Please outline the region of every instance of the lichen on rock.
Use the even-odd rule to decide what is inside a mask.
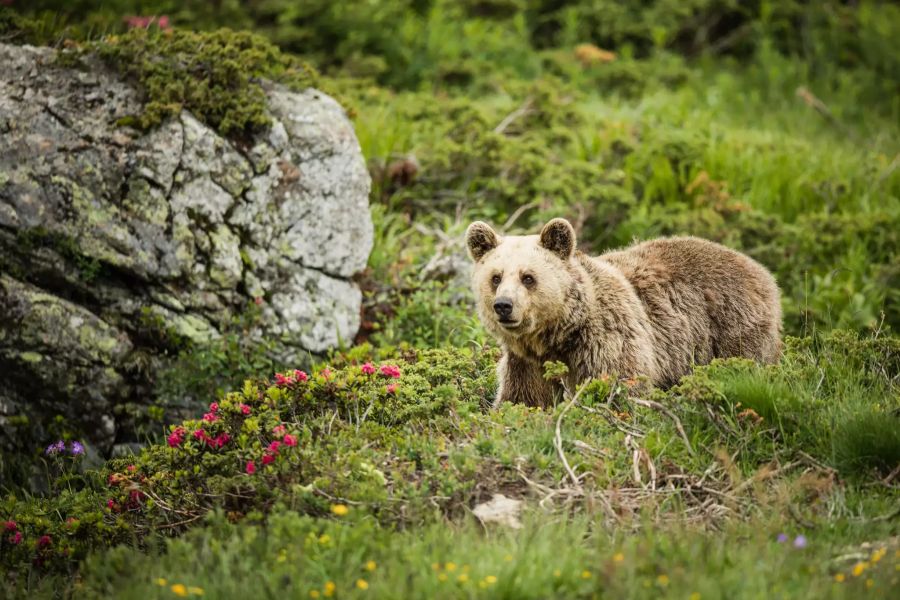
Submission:
[[[351,124],[340,104],[314,88],[295,92],[274,81],[253,80],[263,101],[264,119],[256,115],[239,128],[240,140],[220,136],[229,129],[219,117],[181,109],[159,114],[160,122],[142,121],[149,129],[130,126],[147,110],[148,92],[134,73],[110,68],[110,59],[124,48],[113,43],[106,52],[79,54],[80,68],[71,68],[53,49],[0,45],[0,131],[0,342],[0,422],[24,412],[78,418],[91,441],[107,447],[117,438],[115,409],[121,402],[146,402],[147,384],[161,364],[160,348],[149,346],[139,330],[147,318],[159,319],[178,338],[203,345],[252,302],[262,302],[261,318],[249,335],[272,341],[277,360],[295,362],[351,339],[358,329],[361,294],[351,277],[365,267],[374,237],[368,208],[369,176]],[[241,37],[244,49],[255,54],[264,50]],[[27,393],[34,381],[41,381],[39,398]],[[208,34],[227,55],[221,33]],[[184,41],[172,47],[185,54],[191,47]],[[141,58],[150,61],[149,46],[143,46]]]

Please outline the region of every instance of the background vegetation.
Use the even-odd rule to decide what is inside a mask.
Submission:
[[[6,487],[0,517],[13,522],[0,539],[7,594],[144,597],[256,595],[422,597],[844,597],[863,593],[891,598],[898,589],[897,484],[900,449],[900,255],[900,8],[889,2],[691,0],[687,1],[395,0],[310,1],[262,0],[108,1],[13,0],[0,14],[0,40],[99,52],[147,93],[145,128],[184,106],[229,136],[267,124],[255,78],[265,77],[300,87],[314,81],[349,107],[374,180],[371,202],[377,241],[361,283],[366,292],[366,318],[356,346],[329,357],[304,381],[276,379],[264,349],[242,345],[239,326],[218,345],[186,352],[158,387],[162,402],[206,397],[197,420],[143,431],[153,443],[142,454],[87,471],[71,453],[44,455],[49,491],[44,497]],[[696,234],[742,249],[774,271],[783,290],[789,350],[782,364],[766,369],[736,360],[702,368],[673,390],[639,398],[623,382],[595,381],[569,409],[482,411],[492,391],[495,351],[472,313],[460,236],[470,220],[483,218],[508,231],[532,231],[552,215],[575,222],[583,249],[596,252],[660,234]],[[495,493],[528,500],[520,531],[480,527],[469,511]],[[399,366],[399,379],[379,371],[381,366]]]

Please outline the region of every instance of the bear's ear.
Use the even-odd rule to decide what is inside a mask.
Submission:
[[[500,243],[500,239],[496,232],[487,224],[481,221],[477,221],[470,224],[466,233],[466,241],[469,253],[473,261],[478,261],[487,253],[497,247]]]
[[[560,218],[555,218],[548,222],[543,228],[540,234],[540,245],[554,253],[564,260],[568,260],[574,252],[576,243],[576,235],[573,227],[567,220]]]

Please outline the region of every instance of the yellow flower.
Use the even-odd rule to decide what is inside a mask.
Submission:
[[[485,581],[481,580],[483,581],[479,581],[478,585],[480,589],[487,589],[488,585]]]
[[[155,581],[156,584],[160,586],[166,586],[167,584],[167,580],[164,578],[157,578]]]
[[[498,579],[496,576],[492,575],[487,575],[484,580],[487,584],[492,585],[497,583]]]
[[[508,554],[504,556],[504,561],[508,562],[512,562],[513,560],[513,556],[510,554]]]
[[[669,583],[669,578],[666,574],[662,574],[657,577],[657,581],[659,585],[664,587],[668,585]]]
[[[330,536],[327,534],[322,534],[318,539],[319,543],[323,545],[327,545],[330,541]]]
[[[452,572],[456,570],[457,566],[454,562],[449,562],[445,564],[445,568],[448,572]]]
[[[448,577],[445,573],[440,573],[438,576],[438,580],[442,582],[443,582],[447,581]]]
[[[689,596],[689,600],[699,600],[702,598],[701,597],[700,593],[696,592],[694,592]]]
[[[311,590],[309,593],[309,597],[315,599],[319,598],[321,593],[317,590]]]
[[[581,576],[583,579],[587,579],[591,578],[592,574],[588,570],[584,570],[581,574]]]
[[[356,587],[361,590],[366,590],[370,587],[369,586],[368,582],[362,579],[358,579],[356,582]]]
[[[367,570],[371,572],[376,570],[377,566],[376,562],[372,560],[371,560],[366,563],[365,568]]]
[[[188,587],[188,593],[192,595],[195,595],[200,596],[204,595],[204,591],[201,587],[191,586],[193,587]]]
[[[170,588],[172,592],[178,596],[183,597],[187,596],[187,589],[185,585],[178,583],[180,584],[173,584]]]
[[[879,562],[884,556],[886,552],[886,548],[882,548],[872,553],[871,560],[874,564],[875,563]]]
[[[465,583],[469,580],[469,576],[467,574],[463,573],[464,574],[460,574],[457,578],[458,583]]]
[[[616,553],[613,557],[613,561],[617,563],[619,563],[623,562],[625,558],[623,553],[619,552],[620,553]]]
[[[865,570],[868,566],[868,563],[864,562],[859,562],[853,567],[852,574],[857,577],[861,575]]]
[[[471,568],[470,565],[466,564],[464,564],[462,568],[462,571],[467,573],[469,572]]]
[[[874,585],[874,580],[870,578],[868,579],[867,579],[865,583],[867,588],[872,588]]]
[[[341,517],[347,515],[349,511],[349,509],[346,505],[342,504],[336,504],[331,506],[331,512],[337,516]]]
[[[335,593],[336,586],[333,581],[327,581],[324,585],[323,589],[323,593],[325,597],[330,597]]]
[[[277,558],[277,562],[285,562],[287,559],[286,553],[282,550]]]
[[[558,569],[557,569],[553,571],[553,575],[555,578],[559,578],[561,575],[561,571]]]
[[[835,581],[839,583],[840,583],[844,582],[846,578],[844,574],[843,573],[839,573],[834,576]]]
[[[431,564],[431,568],[435,571],[439,571],[441,567],[440,568],[440,563],[435,562]]]

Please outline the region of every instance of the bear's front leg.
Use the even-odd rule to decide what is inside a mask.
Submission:
[[[553,405],[556,387],[552,382],[544,380],[542,367],[539,363],[526,360],[506,351],[501,358],[497,367],[498,390],[493,406],[495,408],[505,401],[539,407],[547,407]]]

